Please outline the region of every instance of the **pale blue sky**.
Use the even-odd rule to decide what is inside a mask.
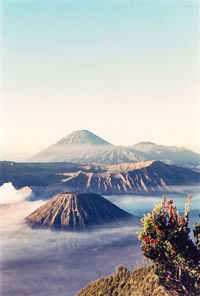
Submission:
[[[81,129],[88,129],[116,145],[131,145],[141,141],[151,141],[161,144],[183,146],[199,146],[198,129],[199,106],[198,97],[198,24],[198,1],[165,0],[107,1],[99,0],[27,1],[2,1],[2,85],[2,101],[1,105],[3,138],[2,158],[22,159],[37,152],[53,143],[74,130]]]

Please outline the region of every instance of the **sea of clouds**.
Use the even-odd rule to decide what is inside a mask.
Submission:
[[[1,295],[37,296],[53,296],[57,294],[60,296],[72,296],[85,285],[90,282],[97,279],[97,271],[101,270],[102,275],[108,275],[115,271],[115,267],[119,264],[124,264],[131,270],[135,267],[141,265],[142,257],[136,233],[139,227],[131,225],[125,225],[119,228],[111,228],[105,227],[87,232],[82,233],[59,231],[53,231],[45,229],[33,229],[28,226],[24,218],[34,211],[45,202],[43,201],[28,201],[27,199],[32,190],[28,187],[18,190],[10,183],[5,183],[0,188],[0,253]]]
[[[28,226],[24,218],[41,206],[45,201],[41,200],[33,201],[27,201],[31,193],[31,188],[27,187],[17,190],[11,183],[7,183],[0,186],[0,264],[1,286],[1,296],[13,295],[18,296],[22,296],[26,295],[33,296],[74,296],[78,290],[90,282],[96,280],[98,270],[101,270],[102,275],[106,276],[114,272],[115,268],[118,264],[124,264],[130,271],[142,264],[142,254],[136,232],[140,228],[128,224],[118,228],[114,228],[104,227],[97,230],[77,233],[76,232],[54,231],[43,229],[33,229]],[[125,210],[135,215],[141,216],[153,208],[153,203],[162,199],[162,197],[150,196],[140,196],[127,195],[123,196],[111,196],[107,198]],[[193,193],[191,220],[191,225],[194,225],[200,211],[200,199],[199,188],[180,188],[180,194],[175,196],[171,194],[167,197],[174,200],[178,208],[183,212],[188,193]]]

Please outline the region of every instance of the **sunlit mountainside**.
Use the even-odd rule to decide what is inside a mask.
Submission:
[[[200,155],[190,150],[180,147],[159,145],[149,142],[142,142],[132,146],[127,147],[121,146],[115,146],[87,130],[80,130],[72,133],[31,158],[27,161],[34,162],[59,162],[64,161],[68,162],[91,163],[97,163],[114,164],[146,161],[151,160],[158,160],[166,162],[166,163],[192,167],[198,166],[200,161]]]
[[[156,296],[178,296],[178,294],[174,291],[176,287],[171,288],[169,292],[164,286],[160,285],[158,280],[155,275],[152,271],[152,267],[144,268],[138,268],[132,272],[128,271],[124,266],[120,266],[116,268],[116,273],[111,275],[107,277],[104,277],[87,285],[76,294],[76,296],[86,296],[90,295],[93,296],[97,296],[101,295],[108,296],[120,295],[127,296],[149,295]]]
[[[109,223],[114,223],[115,227],[119,221],[134,219],[132,215],[126,212],[98,194],[90,193],[86,193],[73,192],[69,193],[61,193],[55,196],[27,217],[26,218],[27,223],[32,226],[40,227],[53,228],[57,229],[74,231],[79,230],[84,230],[91,226],[106,224],[107,228]]]

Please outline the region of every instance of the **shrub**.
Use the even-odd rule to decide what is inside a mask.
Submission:
[[[199,281],[200,262],[199,239],[200,227],[198,223],[194,229],[194,234],[197,239],[197,243],[192,241],[189,236],[190,231],[188,226],[189,218],[189,210],[192,196],[189,196],[185,208],[184,216],[180,216],[179,212],[174,205],[173,200],[168,201],[164,195],[163,202],[156,203],[153,210],[142,218],[141,221],[143,227],[140,232],[138,237],[142,242],[141,247],[145,257],[149,258],[154,266],[155,273],[159,276],[160,280],[171,285],[175,282],[179,283],[181,289],[187,294],[197,293]]]
[[[197,222],[193,230],[194,236],[196,239],[196,244],[199,249],[200,249],[200,223],[198,222]]]
[[[122,264],[121,264],[117,266],[115,270],[116,275],[117,274],[122,273],[126,273],[127,272],[127,268]]]

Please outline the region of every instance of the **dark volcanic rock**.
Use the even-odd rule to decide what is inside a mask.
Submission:
[[[10,182],[18,189],[28,186],[33,190],[28,200],[44,199],[48,199],[61,192],[69,192],[73,191],[86,192],[92,192],[103,195],[114,194],[151,194],[164,193],[176,191],[176,186],[199,186],[200,182],[200,172],[194,171],[190,169],[166,164],[159,161],[149,161],[145,162],[127,163],[116,165],[94,164],[58,163],[27,163],[5,162],[0,162],[0,185]]]
[[[24,219],[30,224],[28,225],[35,226],[61,229],[66,230],[78,230],[83,229],[88,226],[93,226],[102,224],[107,223],[111,223],[132,218],[135,217],[126,212],[110,202],[108,200],[97,194],[91,193],[79,193],[76,192],[72,193],[62,193],[58,194],[34,212]]]
[[[77,172],[63,175],[62,183],[70,190],[86,191],[86,190],[102,194],[114,194],[137,193],[148,193],[169,192],[173,190],[173,186],[192,185],[198,185],[200,181],[200,173],[193,171],[190,169],[180,167],[172,165],[168,165],[159,161],[148,161],[139,163],[114,165],[112,166],[107,166],[107,171],[103,172],[89,172],[81,170]]]
[[[103,195],[114,194],[154,194],[172,192],[176,191],[176,186],[196,186],[200,184],[200,172],[194,171],[190,169],[166,164],[159,161],[149,161],[147,162],[126,163],[117,165],[93,164],[57,163],[27,163],[5,162],[0,162],[0,185],[10,182],[18,189],[27,186],[31,187],[32,193],[28,198],[29,200],[48,199],[61,192],[69,192],[73,191],[86,192],[92,192]]]

